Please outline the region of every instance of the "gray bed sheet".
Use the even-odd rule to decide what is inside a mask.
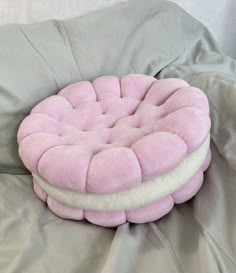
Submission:
[[[155,273],[160,272],[175,273],[221,273],[236,272],[236,76],[236,62],[229,57],[223,56],[206,28],[174,4],[164,1],[139,1],[125,3],[84,17],[61,21],[49,21],[34,25],[13,25],[0,28],[0,160],[0,273],[7,273],[126,273]],[[32,189],[32,178],[24,169],[17,156],[16,131],[21,120],[38,101],[52,94],[57,93],[60,88],[72,82],[84,79],[89,80],[107,74],[123,75],[128,73],[144,73],[158,78],[177,77],[187,80],[190,84],[201,88],[207,94],[210,103],[212,124],[211,136],[212,162],[206,174],[203,186],[195,198],[184,204],[176,206],[170,214],[155,222],[138,225],[127,223],[115,229],[98,227],[85,222],[79,222],[60,219],[48,210],[44,203],[38,200]],[[4,114],[6,107],[8,115]]]

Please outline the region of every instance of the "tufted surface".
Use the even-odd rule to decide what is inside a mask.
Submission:
[[[91,83],[86,81],[75,83],[61,90],[58,95],[49,97],[34,107],[30,114],[22,123],[18,132],[19,154],[26,167],[33,173],[38,174],[52,185],[62,189],[85,193],[103,194],[114,193],[130,189],[173,170],[189,155],[195,152],[204,142],[208,136],[210,128],[209,109],[207,98],[201,90],[190,86],[185,81],[178,79],[171,79],[157,80],[153,77],[135,74],[119,78],[112,76],[104,76],[96,79]],[[122,223],[127,220],[133,222],[143,222],[158,219],[172,209],[174,203],[181,203],[192,197],[199,189],[203,180],[203,173],[210,163],[210,152],[203,165],[187,184],[176,192],[144,208],[138,208],[130,211],[106,212],[98,212],[69,207],[62,204],[52,198],[34,181],[34,189],[38,196],[48,204],[49,208],[61,217],[75,219],[86,219],[96,224],[114,226]]]

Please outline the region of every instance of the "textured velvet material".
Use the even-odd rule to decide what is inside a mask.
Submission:
[[[207,138],[210,129],[209,108],[207,98],[201,90],[190,86],[185,81],[178,79],[169,79],[157,80],[150,76],[135,74],[131,74],[120,78],[113,76],[105,76],[95,79],[92,83],[87,81],[75,83],[61,90],[58,94],[47,98],[33,108],[30,115],[23,121],[18,132],[19,154],[26,167],[33,173],[37,173],[53,185],[60,188],[79,192],[99,194],[112,193],[126,190],[167,173],[174,169],[190,154],[197,150]],[[174,194],[144,208],[138,208],[133,211],[106,213],[86,211],[84,216],[82,209],[70,208],[46,196],[35,180],[34,185],[35,191],[41,199],[47,202],[50,209],[60,216],[65,218],[80,219],[85,217],[92,222],[104,225],[117,225],[126,221],[143,222],[157,219],[168,212],[173,206],[174,202],[181,203],[192,197],[199,189],[203,180],[203,169],[200,169],[188,184]]]

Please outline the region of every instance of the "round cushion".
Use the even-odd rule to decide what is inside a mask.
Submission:
[[[142,223],[159,219],[173,208],[174,203],[182,203],[193,197],[201,187],[203,180],[203,172],[207,169],[210,162],[209,137],[210,128],[209,109],[207,98],[203,92],[197,88],[189,86],[185,81],[178,79],[169,79],[157,80],[151,76],[132,74],[121,78],[110,76],[99,77],[92,82],[84,81],[72,84],[61,90],[58,94],[47,98],[34,107],[29,116],[25,118],[20,127],[18,133],[19,154],[26,167],[32,172],[34,189],[39,198],[44,201],[53,212],[63,218],[78,220],[86,219],[93,223],[104,226],[116,226],[128,221],[135,223]]]

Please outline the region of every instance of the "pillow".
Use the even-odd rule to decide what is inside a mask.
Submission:
[[[203,181],[203,173],[207,168],[210,162],[209,140],[210,130],[209,108],[207,98],[201,90],[189,86],[185,81],[178,79],[170,79],[158,80],[149,76],[133,74],[120,78],[113,76],[105,76],[95,79],[92,83],[84,81],[70,85],[55,95],[44,100],[34,107],[29,116],[24,119],[18,132],[19,154],[27,168],[32,172],[34,179],[34,189],[39,198],[46,202],[52,211],[63,218],[78,220],[86,218],[90,222],[104,226],[116,226],[128,221],[136,223],[142,223],[158,219],[170,211],[175,203],[182,203],[193,197],[199,189]]]

